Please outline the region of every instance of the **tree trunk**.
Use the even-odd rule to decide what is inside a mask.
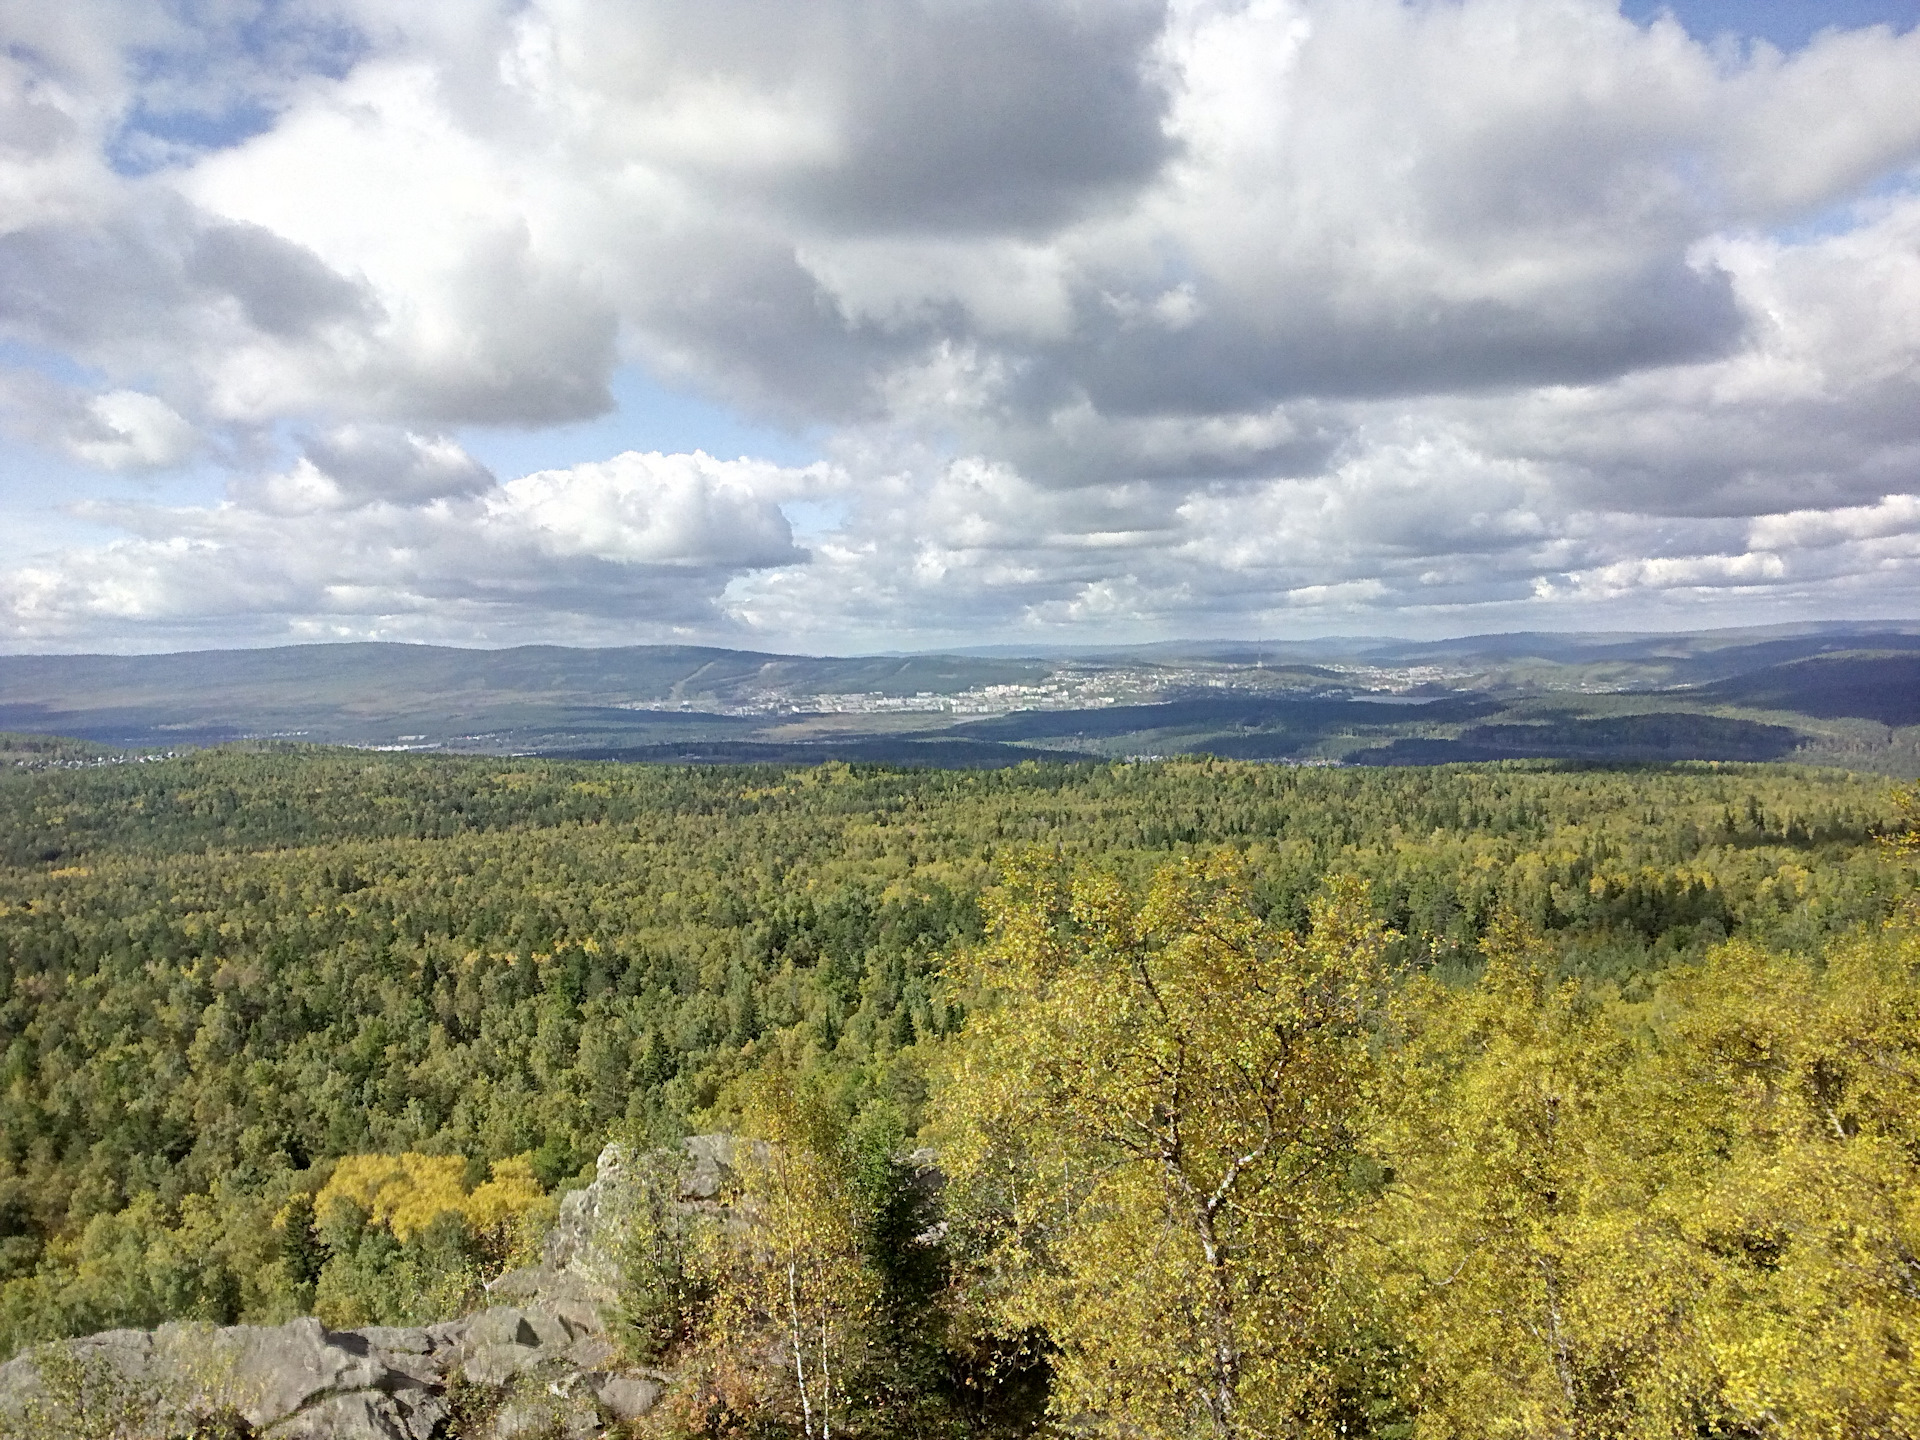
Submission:
[[[790,1338],[793,1349],[796,1378],[803,1414],[803,1431],[808,1440],[813,1440],[812,1414],[805,1372],[803,1351],[804,1341],[797,1301],[797,1263],[789,1259],[787,1271],[790,1324]]]
[[[1240,1352],[1234,1330],[1234,1305],[1226,1258],[1218,1241],[1212,1214],[1203,1206],[1196,1212],[1195,1223],[1207,1264],[1210,1284],[1209,1309],[1212,1332],[1212,1382],[1203,1398],[1220,1440],[1237,1440],[1238,1430],[1236,1410]]]

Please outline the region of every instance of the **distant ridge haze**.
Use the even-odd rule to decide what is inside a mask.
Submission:
[[[163,654],[0,656],[0,730],[142,747],[274,739],[398,748],[699,761],[865,759],[933,765],[995,763],[1062,754],[1102,757],[1196,752],[1306,762],[1418,763],[1540,755],[1585,760],[1800,758],[1898,769],[1920,740],[1898,733],[1920,721],[1920,625],[1801,626],[1658,634],[1527,632],[1420,642],[1387,638],[1162,643],[1059,655],[933,653],[830,657],[668,644],[590,649],[543,645],[484,650],[401,643],[358,642]]]

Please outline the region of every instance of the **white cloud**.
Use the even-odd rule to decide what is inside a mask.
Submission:
[[[1750,525],[1749,536],[1753,548],[1775,551],[1814,549],[1855,541],[1920,533],[1920,497],[1909,495],[1889,495],[1873,505],[1840,508],[1826,511],[1804,510],[1759,517]]]
[[[803,557],[793,546],[790,525],[776,500],[804,488],[802,477],[768,464],[747,461],[721,462],[704,454],[672,455],[627,453],[606,462],[536,473],[508,483],[485,501],[486,526],[509,537],[534,536],[543,552],[556,558],[587,557],[619,564],[701,569],[748,569],[789,564]]]
[[[1573,574],[1570,578],[1577,592],[1605,597],[1639,588],[1663,590],[1744,586],[1780,580],[1786,576],[1786,565],[1779,555],[1767,553],[1748,553],[1737,555],[1708,555],[1627,560]]]
[[[628,614],[660,627],[841,643],[1051,626],[1174,632],[1447,614],[1592,620],[1662,603],[1842,605],[1866,583],[1908,597],[1912,498],[1920,488],[1920,31],[1827,32],[1796,53],[1700,46],[1670,20],[1636,27],[1605,0],[1122,0],[975,0],[910,6],[776,0],[298,1],[268,15],[79,0],[0,19],[0,360],[0,416],[13,434],[108,470],[156,471],[210,455],[235,471],[227,504],[94,510],[128,529],[122,545],[49,557],[10,580],[16,644],[171,626],[409,625],[475,635],[597,632]],[[436,435],[451,425],[542,427],[596,415],[623,360],[759,417],[810,427],[838,462],[830,472],[635,454],[500,481]],[[834,517],[797,550],[778,501],[832,495]],[[287,434],[312,436],[301,459],[272,458]]]
[[[1897,37],[1884,28],[1848,32],[1836,29],[1817,35],[1805,50],[1785,59],[1769,47],[1757,47],[1751,63],[1723,91],[1729,122],[1718,146],[1731,202],[1750,217],[1788,215],[1843,197],[1848,190],[1913,164],[1920,141],[1920,108],[1913,103],[1914,76],[1920,71],[1920,28],[1913,28],[1909,14],[1907,34]]]
[[[72,452],[79,458],[109,470],[156,468],[179,464],[198,448],[195,429],[167,404],[156,397],[131,390],[113,390],[92,399],[87,406],[89,417],[97,424],[93,434],[76,437],[71,443]]]
[[[206,508],[92,507],[90,514],[132,533],[127,540],[50,556],[0,579],[0,626],[14,643],[39,647],[131,624],[176,639],[239,629],[244,633],[293,633],[309,620],[324,619],[336,635],[523,639],[560,627],[573,638],[665,636],[728,624],[716,603],[730,581],[743,573],[802,562],[778,502],[833,482],[825,467],[796,471],[750,461],[722,462],[705,455],[624,454],[606,462],[543,472],[499,486],[446,440],[351,432],[318,444],[288,471],[239,488],[227,501]],[[398,482],[384,493],[369,485],[367,471],[384,458]]]

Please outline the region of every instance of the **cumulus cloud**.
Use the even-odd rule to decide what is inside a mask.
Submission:
[[[15,643],[42,645],[130,624],[179,641],[217,634],[328,633],[338,635],[527,639],[557,622],[605,640],[628,634],[636,623],[654,634],[698,631],[727,623],[715,604],[735,576],[804,561],[779,502],[834,483],[825,466],[795,471],[753,461],[718,461],[706,455],[623,454],[604,462],[538,473],[501,485],[444,438],[350,430],[315,442],[291,469],[239,487],[221,504],[200,507],[94,506],[89,514],[129,532],[128,538],[19,567],[0,580],[0,620]]]
[[[805,490],[793,473],[752,461],[718,462],[703,453],[669,456],[628,453],[607,462],[584,464],[565,471],[542,471],[511,482],[485,501],[486,525],[534,541],[544,553],[559,558],[583,557],[630,566],[739,571],[787,564],[805,558],[793,545],[790,525],[773,496]]]
[[[0,367],[0,429],[52,451],[107,471],[140,472],[172,467],[192,457],[200,447],[200,436],[195,427],[158,396],[122,388],[90,394],[83,388],[57,383],[30,369]]]
[[[197,438],[191,426],[163,400],[136,391],[113,390],[93,398],[87,406],[88,418],[93,422],[92,433],[74,437],[70,446],[75,456],[107,469],[157,468],[177,464],[192,453]]]
[[[12,434],[106,470],[154,472],[208,455],[236,470],[227,504],[90,511],[129,532],[121,546],[44,557],[10,581],[16,641],[158,624],[288,625],[304,613],[579,637],[628,610],[648,624],[832,644],[1054,627],[1115,634],[1364,623],[1558,622],[1714,604],[1853,605],[1862,586],[1909,603],[1909,498],[1920,491],[1920,29],[1828,30],[1797,50],[1697,43],[1671,17],[1635,25],[1607,0],[860,0],[467,1],[425,8],[362,0],[203,8],[79,0],[7,14],[0,56],[0,343],[0,418]],[[814,473],[659,455],[497,478],[438,435],[451,426],[547,427],[604,413],[623,362],[760,419],[811,427],[837,465]],[[833,492],[839,519],[798,551],[778,501]]]
[[[1749,529],[1749,542],[1756,550],[1779,551],[1820,549],[1851,542],[1920,534],[1920,497],[1904,494],[1884,496],[1877,504],[1826,510],[1802,510],[1756,518]]]

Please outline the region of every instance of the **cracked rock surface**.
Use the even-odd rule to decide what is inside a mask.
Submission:
[[[455,1321],[415,1328],[389,1327],[332,1331],[310,1316],[278,1326],[205,1327],[168,1324],[155,1332],[113,1331],[70,1342],[70,1353],[85,1367],[103,1363],[127,1384],[128,1393],[178,1396],[194,1389],[232,1405],[258,1433],[292,1440],[433,1440],[452,1416],[446,1390],[457,1379],[482,1387],[503,1387],[525,1376],[540,1397],[537,1421],[527,1424],[528,1404],[510,1399],[492,1420],[491,1433],[502,1435],[544,1427],[557,1418],[569,1434],[598,1435],[607,1420],[633,1419],[650,1409],[662,1389],[655,1378],[618,1374],[611,1367],[614,1353],[602,1334],[547,1312],[494,1307]],[[46,1389],[30,1354],[0,1367],[0,1429]]]
[[[92,1375],[108,1375],[124,1394],[181,1406],[201,1398],[237,1409],[257,1434],[281,1440],[447,1440],[455,1416],[449,1390],[463,1382],[503,1397],[482,1428],[462,1440],[508,1440],[511,1436],[561,1433],[574,1440],[602,1435],[609,1424],[639,1418],[659,1401],[667,1376],[620,1370],[604,1324],[615,1294],[633,1182],[629,1158],[619,1146],[606,1147],[590,1187],[567,1194],[539,1266],[503,1275],[488,1288],[495,1305],[460,1318],[423,1326],[329,1330],[311,1316],[276,1326],[167,1324],[154,1331],[114,1330],[68,1342],[68,1354]],[[730,1175],[737,1142],[726,1136],[698,1136],[686,1141],[676,1200],[683,1205],[710,1205]],[[49,1392],[31,1352],[0,1366],[0,1434],[10,1434]]]

